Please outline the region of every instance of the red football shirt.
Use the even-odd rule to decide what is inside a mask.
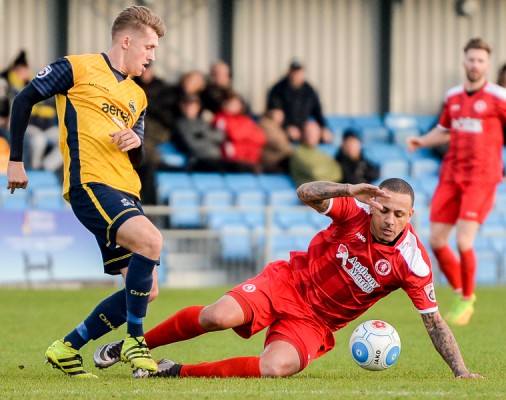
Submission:
[[[333,221],[327,229],[318,233],[311,242],[307,252],[291,252],[290,262],[299,293],[332,330],[337,330],[362,314],[379,300],[398,288],[403,288],[421,314],[437,310],[432,277],[432,271],[429,256],[409,223],[401,236],[393,246],[384,245],[374,241],[370,232],[370,207],[351,198],[336,198],[331,200],[330,208],[326,213]]]
[[[502,126],[506,121],[506,89],[492,83],[488,82],[481,88],[470,96],[462,85],[450,89],[447,94],[444,107],[439,122],[439,128],[450,132],[451,137],[448,151],[443,160],[440,175],[441,181],[453,181],[464,183],[475,181],[496,183],[502,179],[502,158],[503,136]]]

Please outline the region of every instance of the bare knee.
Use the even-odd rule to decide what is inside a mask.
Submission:
[[[264,360],[261,359],[260,364],[260,368],[262,376],[269,377],[286,377],[291,376],[299,372],[300,368],[300,364],[299,360],[294,361],[294,360],[283,359],[279,359],[273,360],[272,359]]]
[[[199,316],[199,323],[204,330],[209,331],[213,331],[231,328],[244,324],[244,312],[238,302],[232,297],[228,295],[225,295],[216,302],[203,308]]]

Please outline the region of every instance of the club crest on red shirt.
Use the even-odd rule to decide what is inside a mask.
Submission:
[[[384,259],[379,259],[375,264],[375,269],[378,274],[382,276],[386,276],[390,273],[392,268],[390,263],[388,260]]]

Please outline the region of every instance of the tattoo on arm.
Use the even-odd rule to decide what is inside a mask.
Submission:
[[[347,197],[351,196],[349,189],[349,184],[344,184],[321,181],[316,181],[303,184],[297,190],[297,195],[301,201],[320,212],[327,210],[329,203],[329,199],[336,197]]]
[[[453,334],[447,324],[442,318],[438,310],[436,312],[421,314],[425,326],[434,346],[446,363],[448,364],[455,376],[459,376],[469,372],[466,367],[457,343]]]

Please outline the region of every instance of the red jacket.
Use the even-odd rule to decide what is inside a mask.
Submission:
[[[263,147],[266,142],[266,138],[264,133],[260,127],[256,124],[252,118],[245,114],[230,114],[221,111],[215,114],[213,125],[224,132],[226,136],[226,140],[223,146],[223,157],[228,160],[240,161],[255,164],[259,163]]]

